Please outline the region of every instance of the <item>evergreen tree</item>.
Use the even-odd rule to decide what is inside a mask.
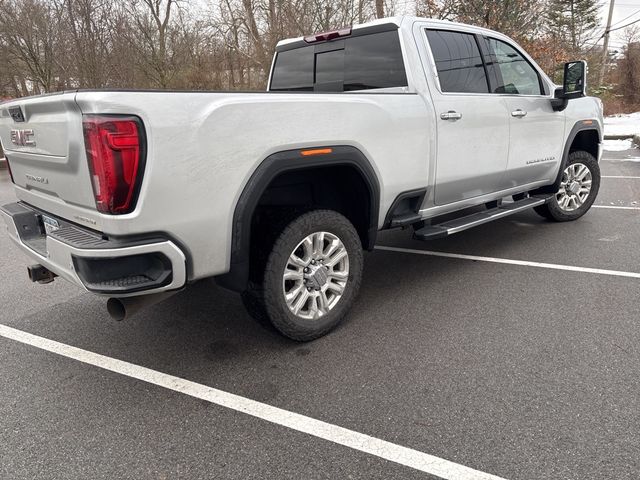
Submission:
[[[596,0],[550,0],[548,10],[548,21],[550,32],[557,40],[563,42],[565,47],[571,54],[575,55],[581,52],[589,41],[596,41],[595,32],[600,23],[599,14],[599,2]]]

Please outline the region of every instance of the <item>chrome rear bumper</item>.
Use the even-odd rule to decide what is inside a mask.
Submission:
[[[172,241],[158,237],[114,239],[47,214],[19,201],[0,207],[0,214],[4,218],[10,238],[33,260],[63,278],[91,292],[112,297],[124,297],[179,289],[185,285],[187,277],[185,255]],[[46,232],[44,222],[50,223],[51,219],[58,224],[58,230]]]

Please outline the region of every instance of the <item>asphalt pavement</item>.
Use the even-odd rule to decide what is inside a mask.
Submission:
[[[346,323],[329,335],[307,345],[290,342],[247,316],[238,297],[206,280],[122,323],[112,322],[106,312],[105,301],[57,279],[50,285],[30,284],[26,274],[27,260],[0,231],[0,324],[227,392],[508,479],[636,479],[640,477],[640,312],[640,279],[615,273],[640,273],[640,159],[640,150],[605,153],[601,191],[596,207],[576,223],[553,224],[530,211],[431,243],[413,241],[409,229],[381,233],[379,245],[397,247],[400,251],[377,250],[366,255],[362,292]],[[184,394],[0,337],[0,479],[260,479],[396,479],[433,478],[425,472]],[[6,170],[0,170],[0,204],[14,199]],[[417,254],[412,250],[483,257],[479,260]],[[501,259],[533,262],[529,265],[496,262]]]

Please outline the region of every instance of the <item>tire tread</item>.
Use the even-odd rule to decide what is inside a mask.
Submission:
[[[354,300],[360,287],[362,276],[363,253],[360,239],[354,227],[348,219],[339,213],[331,210],[312,210],[297,217],[286,226],[275,241],[265,267],[262,289],[262,299],[265,311],[273,326],[285,336],[297,341],[309,341],[325,335],[341,322]],[[332,233],[337,234],[349,252],[349,278],[345,293],[333,310],[326,315],[326,321],[316,328],[310,328],[301,324],[289,310],[284,301],[281,289],[282,269],[292,250],[292,242],[298,243],[302,238],[320,229],[325,230],[333,230]]]
[[[566,167],[575,163],[583,163],[589,168],[592,174],[592,189],[589,197],[584,205],[578,209],[572,212],[566,212],[561,209],[557,203],[555,196],[546,204],[534,207],[534,211],[543,217],[551,221],[558,222],[564,222],[577,220],[589,211],[599,192],[600,180],[600,171],[599,164],[594,156],[585,151],[578,150],[570,153]]]

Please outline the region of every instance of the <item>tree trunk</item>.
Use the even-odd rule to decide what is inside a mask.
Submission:
[[[384,0],[375,0],[376,13],[376,17],[379,18],[383,18],[384,16]]]

